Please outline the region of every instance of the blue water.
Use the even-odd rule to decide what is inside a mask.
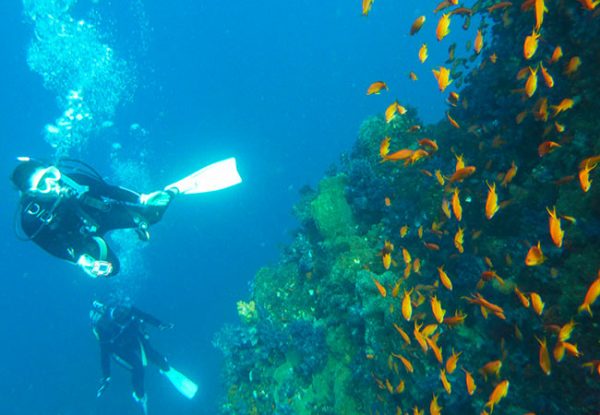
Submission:
[[[406,3],[380,1],[370,18],[360,16],[360,1],[213,1],[181,0],[177,2],[122,0],[78,1],[69,12],[77,19],[87,19],[91,10],[104,41],[127,63],[137,85],[131,99],[118,103],[110,120],[113,124],[70,153],[95,166],[107,178],[115,177],[112,144],[121,144],[120,159],[143,160],[151,186],[135,190],[151,192],[211,162],[235,155],[245,183],[221,192],[178,199],[153,231],[149,246],[134,253],[135,268],[111,281],[91,280],[74,267],[49,256],[33,244],[15,238],[13,218],[18,196],[8,180],[2,182],[0,246],[3,282],[0,292],[0,357],[0,415],[137,414],[127,372],[114,367],[113,383],[101,399],[94,397],[100,376],[98,348],[89,326],[88,311],[92,299],[118,291],[131,297],[135,305],[175,325],[172,331],[152,333],[152,343],[169,357],[171,363],[200,384],[199,396],[188,403],[151,367],[146,376],[150,414],[213,414],[221,391],[219,354],[210,341],[224,323],[237,321],[235,301],[248,298],[250,280],[259,268],[273,262],[297,225],[291,212],[301,186],[315,184],[342,153],[350,150],[364,118],[381,113],[394,99],[417,108],[425,123],[435,121],[443,115],[444,101],[429,70],[421,69],[416,58],[418,45],[405,46],[411,21],[435,7],[435,2],[420,2],[424,10],[406,9]],[[27,50],[35,34],[21,2],[0,3],[1,72],[0,117],[3,134],[0,151],[2,176],[8,178],[18,155],[53,156],[55,152],[44,139],[44,126],[53,123],[62,111],[56,95],[27,64]],[[369,83],[383,79],[402,95],[365,96]],[[445,55],[447,50],[424,36],[432,57]],[[422,80],[412,84],[408,79],[409,66]],[[145,134],[132,133],[131,125],[138,124]]]

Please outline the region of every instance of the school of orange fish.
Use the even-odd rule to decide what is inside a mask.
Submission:
[[[485,320],[491,315],[505,321],[512,311],[507,306],[530,308],[541,319],[546,306],[539,292],[522,291],[515,281],[511,285],[514,301],[501,300],[508,305],[502,307],[480,293],[486,282],[498,287],[505,287],[505,280],[497,272],[491,259],[483,258],[487,268],[473,285],[471,294],[456,297],[456,311],[450,316],[439,298],[439,290],[453,291],[452,279],[461,277],[447,274],[444,264],[435,264],[437,275],[434,281],[428,280],[421,266],[429,261],[427,257],[415,258],[404,245],[398,254],[392,242],[387,239],[380,253],[384,270],[394,270],[403,267],[395,285],[387,287],[372,275],[377,295],[398,300],[401,316],[390,329],[400,336],[405,344],[403,350],[395,350],[383,357],[367,354],[368,359],[386,358],[390,376],[372,375],[383,401],[385,394],[398,395],[404,393],[407,383],[416,380],[416,369],[410,359],[429,359],[429,351],[439,365],[439,388],[431,391],[431,401],[412,407],[412,415],[424,414],[427,406],[431,415],[442,414],[440,394],[465,393],[472,397],[480,388],[489,392],[480,414],[491,414],[509,394],[510,379],[502,376],[501,369],[510,357],[504,350],[500,359],[492,360],[480,367],[470,367],[469,357],[462,350],[443,350],[444,337],[452,335],[452,328],[465,323],[466,318],[478,318],[473,311],[470,316],[461,310],[463,301],[464,307],[476,306]],[[504,24],[510,24],[510,13],[531,14],[532,29],[522,40],[522,57],[502,56],[504,60],[522,58],[525,64],[516,75],[517,82],[524,82],[522,89],[514,90],[516,99],[529,100],[537,93],[539,72],[546,88],[553,88],[557,82],[565,82],[585,64],[578,56],[572,56],[559,70],[559,65],[565,51],[557,44],[549,56],[538,54],[538,44],[543,31],[544,15],[552,12],[544,0],[526,0],[518,4],[509,1],[493,3],[478,1],[470,8],[459,5],[457,0],[443,0],[433,12],[433,17],[438,14],[435,35],[439,43],[449,36],[454,20],[462,19],[466,30],[473,15],[478,14],[485,20],[486,14],[503,13]],[[600,349],[584,360],[582,352],[574,341],[578,331],[592,330],[589,319],[593,314],[594,304],[600,295],[600,268],[596,275],[586,275],[589,285],[578,309],[574,309],[570,320],[545,323],[543,332],[525,333],[514,323],[514,335],[518,341],[525,336],[535,337],[539,347],[537,364],[543,374],[551,376],[553,364],[575,358],[582,371],[590,369],[596,373],[600,383]],[[426,230],[422,225],[415,230],[424,249],[410,248],[420,252],[439,251],[442,238],[451,238],[456,251],[447,255],[460,255],[465,252],[465,232],[470,226],[464,223],[461,190],[463,182],[477,180],[478,167],[468,164],[462,155],[455,154],[456,164],[452,170],[420,171],[426,176],[436,180],[443,195],[439,216]],[[414,145],[392,151],[393,137],[382,137],[379,153],[382,163],[402,162],[407,169],[423,163],[440,151],[447,151],[434,139],[420,137]],[[563,223],[576,224],[575,218],[557,210],[555,206],[547,206],[542,215],[548,215],[548,240],[532,242],[522,258],[526,267],[538,267],[547,260],[542,246],[549,243],[560,249],[568,236],[563,228]],[[568,126],[568,112],[576,103],[574,97],[566,97],[550,106],[547,98],[543,97],[516,117],[515,123],[520,125],[529,114],[547,124],[546,132],[553,130],[560,135]],[[510,186],[518,171],[518,165],[513,161],[508,169],[497,173],[497,183],[481,180],[487,191],[481,215],[492,222],[511,201],[500,200],[497,187],[504,189]],[[579,168],[570,179],[578,178],[582,196],[591,189],[594,170],[600,162],[600,155],[591,154],[579,162]],[[485,29],[483,25],[476,33],[472,50],[481,60],[480,68],[502,61],[491,50],[484,59],[480,53],[486,48]],[[436,66],[431,71],[442,94],[453,82],[453,70],[443,66]],[[408,111],[397,100],[385,109],[384,116],[388,124]],[[595,18],[600,14],[600,0],[564,0],[576,2]],[[540,158],[560,148],[564,144],[548,140],[539,144],[537,151]],[[408,30],[410,36],[418,36],[430,17],[419,16]],[[390,87],[383,81],[375,81],[367,88],[367,95],[385,93]],[[454,91],[446,97],[450,108],[469,105]],[[423,65],[428,59],[427,44],[423,43],[416,58]],[[413,231],[408,224],[399,224],[399,240],[403,240]],[[362,12],[366,17],[372,10],[373,0],[362,0]],[[455,120],[448,111],[445,116],[452,127],[462,129],[461,120]],[[408,131],[419,135],[422,126],[414,125]],[[473,228],[471,237],[474,242],[482,232]],[[407,409],[396,406],[396,414],[408,414]],[[454,47],[450,47],[448,62],[454,60]],[[384,205],[391,206],[395,201],[387,196]],[[415,82],[418,78],[412,70],[408,76]],[[512,256],[506,255],[507,266],[512,263]],[[390,301],[390,313],[394,313],[394,301]],[[454,374],[459,366],[463,375]]]

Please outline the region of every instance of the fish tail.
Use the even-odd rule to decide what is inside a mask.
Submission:
[[[592,312],[589,304],[585,304],[584,302],[578,309],[578,313],[582,313],[583,311],[587,311],[591,317],[593,317],[593,313]]]

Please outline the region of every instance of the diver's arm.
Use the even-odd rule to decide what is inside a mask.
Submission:
[[[171,323],[165,323],[161,321],[157,318],[147,313],[142,311],[135,307],[131,307],[131,311],[133,316],[137,319],[156,327],[162,330],[174,327]]]

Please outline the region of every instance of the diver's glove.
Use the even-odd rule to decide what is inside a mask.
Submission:
[[[101,379],[100,385],[97,391],[97,398],[98,398],[104,393],[105,389],[109,386],[111,378],[109,377],[111,376],[108,376]]]
[[[144,205],[151,206],[159,206],[157,207],[167,206],[170,202],[173,196],[172,192],[166,191],[157,191],[147,194],[140,194],[140,203]]]
[[[93,278],[102,277],[108,277],[111,273],[113,269],[112,264],[109,262],[100,260],[96,260],[88,254],[84,254],[79,257],[77,262],[77,266],[78,264],[86,274]]]

